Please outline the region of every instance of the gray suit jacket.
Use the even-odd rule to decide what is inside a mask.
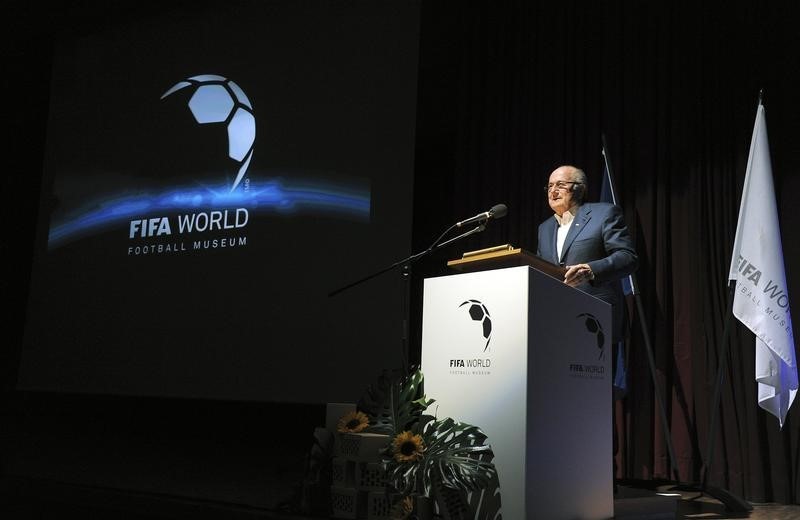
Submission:
[[[634,272],[638,265],[638,259],[620,208],[608,203],[586,203],[580,206],[569,230],[563,248],[561,258],[557,256],[557,232],[558,224],[554,217],[549,218],[538,227],[538,255],[548,261],[564,266],[585,263],[590,266],[595,276],[593,280],[581,284],[576,288],[595,296],[611,304],[613,313],[612,341],[616,342],[623,338],[625,310],[621,281],[624,277]]]

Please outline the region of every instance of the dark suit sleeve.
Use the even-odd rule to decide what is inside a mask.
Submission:
[[[541,223],[538,229],[537,244],[537,253],[536,251],[537,256],[543,257],[546,253],[543,250],[543,244],[545,243],[544,238],[544,223]]]
[[[624,220],[621,208],[615,205],[608,205],[608,211],[604,218],[601,231],[605,250],[607,256],[601,259],[587,262],[595,276],[594,283],[601,283],[616,279],[620,279],[634,272],[638,265],[638,259],[631,238]]]

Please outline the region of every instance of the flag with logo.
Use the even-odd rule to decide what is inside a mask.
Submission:
[[[616,193],[615,184],[609,158],[605,144],[605,140],[603,137],[602,153],[604,161],[604,172],[599,201],[619,205],[619,200]],[[619,342],[615,347],[617,349],[616,362],[613,386],[624,394],[627,389],[627,378],[625,360],[625,351],[623,342]],[[631,274],[621,280],[623,292],[626,296],[633,294],[634,282]]]
[[[781,428],[798,389],[798,375],[777,208],[768,143],[764,105],[759,102],[750,148],[728,280],[736,281],[732,314],[755,334],[755,376],[758,386],[758,405],[778,418]]]

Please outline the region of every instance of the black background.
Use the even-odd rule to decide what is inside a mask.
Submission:
[[[800,291],[797,198],[800,167],[800,105],[797,101],[798,10],[795,2],[639,2],[619,0],[607,2],[512,2],[500,4],[421,3],[412,251],[423,250],[447,225],[502,202],[509,206],[509,216],[461,246],[436,253],[414,267],[414,357],[418,354],[420,285],[425,277],[447,273],[443,263],[463,251],[508,242],[535,249],[535,227],[549,215],[541,188],[553,168],[562,163],[579,164],[597,182],[601,171],[600,134],[606,133],[628,223],[636,239],[647,330],[635,316],[629,352],[630,389],[618,420],[621,438],[620,476],[650,479],[671,475],[643,342],[646,333],[654,347],[658,383],[665,400],[681,480],[698,481],[707,453],[712,400],[726,306],[725,284],[759,89],[763,88],[790,295],[794,308]],[[141,489],[145,480],[162,492],[186,496],[185,487],[202,480],[217,491],[204,496],[273,507],[288,495],[312,427],[323,421],[323,405],[40,394],[14,391],[24,318],[47,116],[52,34],[63,22],[79,30],[141,15],[143,7],[118,4],[99,10],[16,8],[17,21],[5,35],[4,53],[12,73],[2,77],[6,99],[13,100],[6,138],[7,173],[3,175],[3,194],[19,194],[3,206],[3,296],[10,302],[4,356],[4,468],[6,475],[36,475],[70,481],[108,482],[119,487]],[[754,501],[797,503],[800,442],[796,404],[784,428],[757,407],[753,377],[753,336],[738,326],[730,340],[710,482]],[[241,490],[247,474],[261,491],[244,497],[222,484],[232,482]],[[599,181],[590,186],[591,199],[599,193]],[[359,380],[370,381],[373,374],[358,374]]]
[[[250,206],[247,227],[180,235],[174,210],[147,209],[131,218],[170,216],[172,235],[130,239],[128,219],[106,226],[103,232],[48,249],[42,236],[37,243],[26,338],[19,378],[21,389],[106,394],[311,403],[356,400],[364,386],[352,374],[372,374],[400,364],[399,278],[387,275],[330,299],[327,293],[409,255],[418,10],[411,4],[377,6],[307,2],[302,7],[280,2],[239,2],[223,6],[172,7],[134,21],[121,20],[87,35],[62,35],[57,42],[51,85],[43,206],[52,208],[52,226],[78,210],[122,196],[177,188],[228,190],[239,166],[228,158],[224,124],[196,125],[187,106],[193,88],[159,98],[178,81],[201,74],[220,74],[237,82],[253,104],[256,121],[256,141],[246,180],[256,189],[272,179],[290,187],[316,183],[321,189],[353,186],[370,194],[370,211],[364,219],[319,208],[273,209]],[[247,246],[193,251],[193,241],[245,237]],[[129,255],[128,247],[177,244],[187,252]],[[201,205],[181,214],[220,209]],[[46,227],[51,214],[39,211]]]

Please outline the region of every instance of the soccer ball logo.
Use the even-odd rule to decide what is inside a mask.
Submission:
[[[581,313],[575,317],[579,319],[583,319],[586,331],[595,336],[597,347],[600,351],[598,359],[603,359],[605,351],[604,349],[605,339],[604,333],[601,325],[597,318],[590,314],[586,313]]]
[[[253,153],[256,127],[252,104],[242,89],[234,82],[218,75],[206,74],[191,77],[177,83],[165,92],[161,97],[161,100],[180,90],[191,87],[194,91],[188,103],[191,112],[198,124],[224,123],[227,127],[228,141],[228,156],[240,164],[237,175],[231,187],[231,192],[239,185],[250,163]]]
[[[472,320],[481,323],[483,336],[486,340],[486,343],[484,347],[484,353],[487,349],[491,338],[492,326],[490,315],[485,305],[481,302],[477,300],[468,300],[459,305],[459,308],[469,305],[468,309],[468,313]]]

